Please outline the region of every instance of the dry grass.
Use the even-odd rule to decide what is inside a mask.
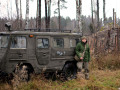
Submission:
[[[91,63],[95,65],[91,65],[92,68],[96,68],[104,70],[105,69],[115,70],[120,69],[120,56],[119,52],[115,52],[117,53],[112,53],[105,55],[99,55],[97,59],[93,58]]]
[[[86,80],[83,78],[79,78],[72,80],[64,82],[62,82],[58,80],[55,81],[47,80],[42,77],[38,75],[39,76],[34,76],[30,82],[26,83],[21,83],[17,90],[117,90],[120,86],[120,70],[115,71],[105,70],[106,71],[100,70],[94,70],[96,71],[91,71],[90,76],[90,80]],[[12,90],[11,86],[7,84],[7,86],[6,88],[6,84],[2,84],[1,88],[0,89],[1,90]]]
[[[86,80],[83,78],[78,78],[74,80],[63,82],[62,82],[58,80],[54,81],[50,80],[47,80],[42,77],[38,75],[39,76],[34,76],[31,81],[30,81],[27,83],[21,83],[17,90],[117,90],[120,86],[120,70],[114,71],[106,70],[102,71],[104,70],[94,70],[96,71],[91,71],[90,76],[90,80]],[[0,84],[0,90],[12,90],[12,89],[11,85],[6,84],[4,83],[5,84]]]
[[[86,80],[83,78],[79,78],[72,80],[64,82],[62,82],[59,80],[54,81],[50,80],[46,80],[46,79],[39,75],[35,76],[32,77],[31,81],[30,81],[27,83],[21,83],[18,88],[18,90],[118,90],[119,87],[120,89],[120,69],[119,71],[120,65],[119,67],[120,63],[120,60],[119,55],[114,54],[110,54],[106,56],[102,56],[97,59],[97,60],[94,58],[92,58],[92,60],[90,64],[90,80]],[[12,89],[11,85],[6,84],[4,83],[5,84],[0,84],[0,90],[12,90]]]

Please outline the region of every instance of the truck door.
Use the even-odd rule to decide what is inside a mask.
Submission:
[[[26,40],[27,42],[27,36],[22,35],[18,35],[16,36],[12,36],[11,45],[9,55],[9,60],[12,61],[22,62],[27,60],[27,45]]]
[[[1,61],[3,58],[6,59],[3,57],[7,57],[5,55],[7,50],[9,39],[9,35],[0,35],[0,64],[1,62]]]
[[[36,39],[36,52],[37,58],[39,65],[47,65],[49,63],[50,57],[50,37],[48,36],[37,36]]]

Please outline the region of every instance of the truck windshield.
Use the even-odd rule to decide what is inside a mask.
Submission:
[[[6,48],[8,45],[9,36],[5,35],[7,36],[0,36],[0,48]]]

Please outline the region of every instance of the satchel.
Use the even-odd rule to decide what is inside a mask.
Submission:
[[[74,58],[76,61],[80,61],[80,60],[76,54]]]
[[[86,46],[85,44],[85,48],[83,52],[84,53],[79,53],[81,57],[85,58],[84,57],[84,55],[86,50]],[[75,55],[74,59],[77,61],[81,61],[79,57],[76,55]]]

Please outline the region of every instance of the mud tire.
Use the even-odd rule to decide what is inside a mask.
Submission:
[[[27,66],[25,65],[19,65],[21,66],[17,65],[16,66],[15,71],[13,73],[13,78],[12,82],[13,84],[13,88],[17,88],[21,82],[28,82],[30,77],[29,73],[27,69]]]
[[[62,71],[63,71],[61,74],[61,80],[63,81],[67,80],[71,80],[75,78],[77,73],[77,69],[75,65],[76,64],[70,63],[69,63],[65,64],[65,65]]]

